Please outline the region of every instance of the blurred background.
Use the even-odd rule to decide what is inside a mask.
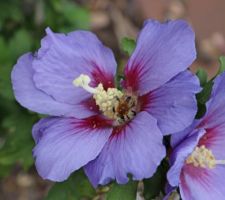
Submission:
[[[190,68],[194,72],[201,67],[205,69],[211,78],[216,72],[219,64],[217,59],[221,55],[225,55],[225,28],[224,24],[225,14],[225,0],[149,0],[44,0],[0,0],[0,200],[39,200],[44,199],[52,183],[41,180],[33,166],[32,149],[34,145],[31,135],[31,130],[32,126],[41,116],[30,112],[20,107],[16,102],[13,96],[10,80],[10,75],[12,68],[19,56],[26,52],[37,50],[40,46],[40,40],[45,34],[45,28],[49,26],[54,32],[67,32],[79,29],[87,29],[95,32],[102,41],[114,51],[119,65],[123,65],[128,58],[121,50],[120,46],[122,37],[129,37],[135,39],[145,19],[150,18],[161,20],[182,18],[188,20],[193,27],[196,33],[196,39],[198,58]]]

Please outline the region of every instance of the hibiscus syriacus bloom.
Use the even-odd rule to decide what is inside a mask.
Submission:
[[[85,172],[94,186],[107,183],[114,178],[119,183],[126,183],[128,179],[127,175],[132,174],[134,180],[151,177],[165,155],[165,149],[162,143],[163,134],[174,133],[182,130],[191,124],[196,113],[196,104],[195,95],[199,90],[199,83],[196,77],[187,70],[188,66],[192,63],[196,56],[193,31],[185,21],[172,21],[162,24],[156,21],[148,20],[141,31],[134,51],[125,68],[125,80],[121,83],[123,90],[117,89],[114,82],[116,73],[116,62],[112,52],[101,43],[94,34],[86,31],[77,31],[66,34],[53,33],[50,29],[46,29],[47,35],[41,42],[41,47],[34,56],[30,53],[23,55],[15,66],[12,73],[12,81],[15,95],[18,102],[25,107],[36,112],[52,116],[39,121],[33,128],[33,134],[36,144],[33,153],[37,170],[43,178],[55,181],[63,181],[74,171],[84,166]]]
[[[224,190],[225,180],[224,176],[225,172],[225,105],[225,73],[224,73],[215,79],[211,97],[206,106],[207,107],[207,111],[203,118],[195,121],[189,128],[177,134],[174,134],[171,139],[172,146],[175,148],[171,156],[172,167],[170,169],[167,177],[171,186],[179,186],[181,196],[183,200],[210,200],[215,199],[224,200],[225,198]]]

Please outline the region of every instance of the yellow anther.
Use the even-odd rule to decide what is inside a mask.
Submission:
[[[119,90],[115,88],[108,88],[107,91],[106,91],[101,83],[96,87],[94,88],[90,87],[89,84],[91,81],[90,77],[86,75],[82,74],[72,82],[77,87],[81,87],[90,93],[92,93],[97,105],[99,106],[100,111],[102,111],[104,115],[112,119],[116,119],[116,116],[114,112],[113,113],[113,109],[118,103],[118,99],[122,97],[123,95],[123,93]]]
[[[199,146],[201,147],[195,147],[195,148],[191,155],[187,158],[186,163],[188,164],[192,164],[196,167],[208,168],[211,169],[215,167],[219,164],[225,164],[225,160],[216,160],[211,150],[210,150],[203,145]]]
[[[93,96],[94,100],[95,98],[96,103],[99,107],[99,108],[103,113],[106,116],[112,119],[116,119],[116,116],[114,112],[113,113],[113,108],[118,104],[117,99],[122,97],[123,95],[123,93],[119,90],[115,88],[108,88],[108,91],[104,90],[101,84],[98,84],[100,85],[96,88],[96,92]]]

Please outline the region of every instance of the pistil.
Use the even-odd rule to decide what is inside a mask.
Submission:
[[[93,98],[95,99],[96,105],[98,105],[99,109],[103,114],[109,118],[114,120],[120,124],[131,119],[136,115],[136,111],[135,110],[137,102],[137,98],[136,97],[125,94],[121,91],[116,88],[108,88],[106,91],[101,83],[96,87],[92,87],[89,85],[91,81],[90,77],[86,75],[82,74],[72,82],[77,87],[81,87],[88,92],[92,94],[93,94]]]
[[[212,169],[216,167],[216,165],[225,165],[225,160],[216,160],[216,159],[211,150],[207,148],[203,145],[199,146],[201,147],[195,147],[195,148],[191,155],[187,158],[186,163],[188,164],[192,164],[196,167],[207,168]]]

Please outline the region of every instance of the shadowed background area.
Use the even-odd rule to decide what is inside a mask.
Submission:
[[[96,33],[101,40],[109,47],[112,48],[121,70],[128,58],[121,50],[121,40],[125,37],[136,38],[144,20],[149,18],[153,18],[162,21],[169,19],[176,19],[180,18],[188,20],[193,27],[196,34],[196,41],[198,56],[197,60],[192,64],[191,69],[194,72],[201,67],[207,71],[210,77],[214,76],[219,66],[218,57],[225,54],[225,28],[224,24],[225,14],[225,0],[216,0],[212,1],[208,0],[139,0],[73,0],[9,0],[7,1],[0,1],[0,200],[43,200],[52,184],[51,182],[41,180],[33,166],[32,150],[34,143],[31,134],[32,125],[43,116],[29,112],[18,105],[13,96],[10,80],[11,69],[19,56],[28,51],[34,51],[39,48],[41,39],[45,34],[45,28],[49,26],[54,32],[67,32],[80,29],[90,30]],[[104,199],[100,192],[96,199]]]

